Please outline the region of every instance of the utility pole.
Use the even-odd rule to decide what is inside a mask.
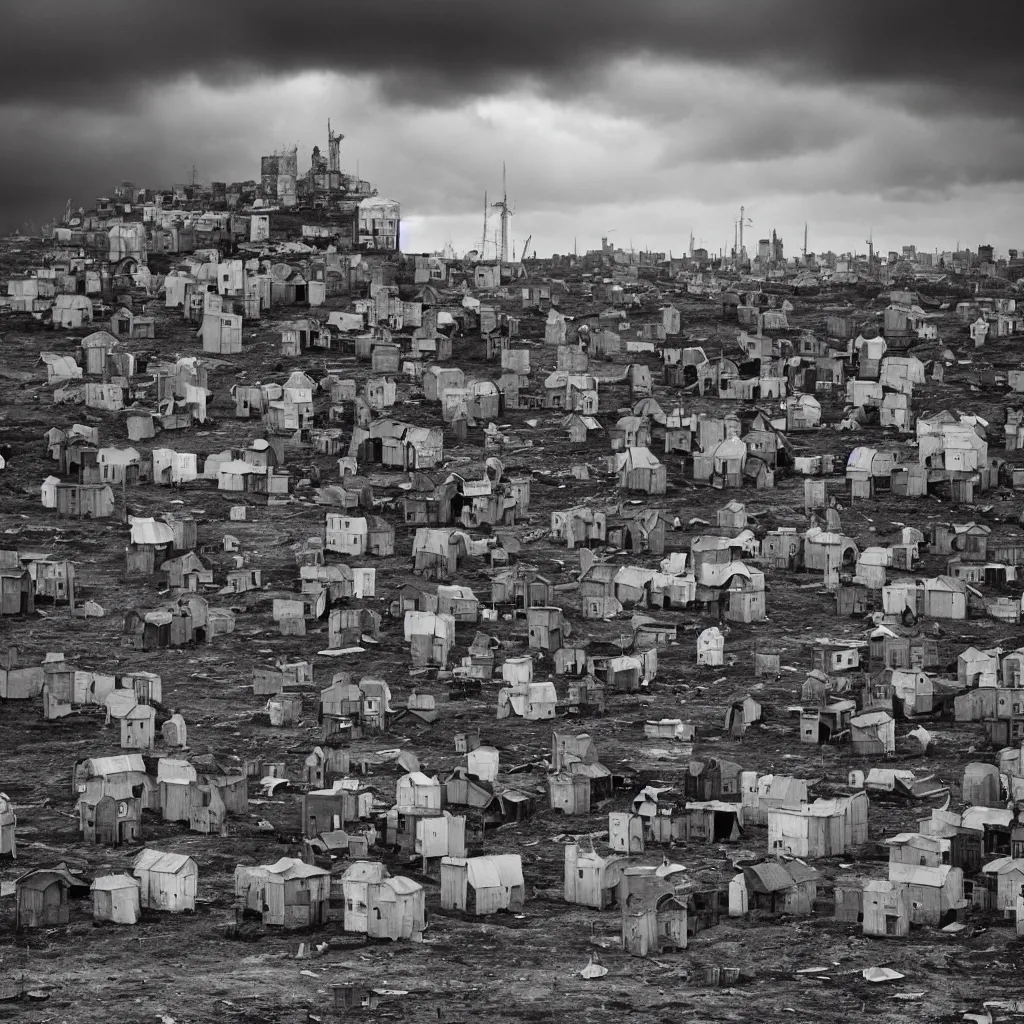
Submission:
[[[808,250],[808,226],[806,220],[805,222],[804,237],[802,255],[806,258]]]
[[[482,261],[485,257],[487,235],[488,209],[488,197],[485,189],[484,206],[484,210],[483,231],[481,245],[480,258]]]

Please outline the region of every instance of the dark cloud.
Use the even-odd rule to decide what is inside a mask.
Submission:
[[[616,0],[521,0],[513,5],[482,0],[288,0],[145,0],[36,0],[21,4],[3,0],[0,69],[5,102],[43,98],[59,103],[131,105],[135,91],[191,72],[210,82],[239,81],[257,75],[319,70],[378,75],[392,100],[431,103],[459,99],[476,90],[499,90],[515,79],[563,90],[592,80],[616,58],[648,54],[665,59],[758,66],[785,79],[907,86],[910,99],[940,109],[951,104],[1013,109],[1024,95],[1024,68],[1017,41],[1024,14],[1020,0],[992,0],[979,9],[919,0],[859,0],[849,3],[808,0],[649,0],[628,5]]]
[[[194,160],[202,180],[236,180],[257,175],[259,154],[296,140],[321,142],[309,129],[330,114],[350,137],[342,159],[363,158],[363,173],[402,201],[410,217],[469,216],[502,158],[515,170],[523,225],[532,207],[538,231],[558,211],[605,220],[600,205],[680,198],[680,182],[710,203],[761,189],[763,207],[792,194],[834,187],[837,196],[866,190],[884,199],[948,195],[959,187],[996,187],[1022,178],[1024,66],[1016,54],[1023,0],[993,0],[978,12],[915,0],[640,0],[520,0],[515,6],[487,0],[274,0],[90,0],[0,0],[0,136],[8,142],[0,169],[0,230],[54,216],[69,196],[86,205],[122,178],[153,186],[186,180]],[[532,111],[565,122],[535,140],[521,119]],[[336,74],[320,93],[294,86],[302,71]],[[534,89],[540,98],[514,95],[518,85]],[[488,94],[495,102],[468,103]]]
[[[159,185],[188,181],[192,159],[202,166],[212,166],[226,144],[224,134],[192,136],[184,153],[181,141],[162,132],[159,123],[148,126],[115,118],[87,117],[73,112],[0,109],[0,137],[19,140],[0,162],[0,230],[39,228],[42,222],[62,213],[69,197],[75,207],[90,207],[96,196],[109,195],[112,186],[123,179]]]

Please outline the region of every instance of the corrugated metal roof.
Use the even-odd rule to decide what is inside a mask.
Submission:
[[[433,778],[426,776],[423,772],[411,772],[404,777],[414,786],[436,786],[440,784],[436,777]]]
[[[197,775],[193,766],[186,761],[167,758],[161,758],[158,764],[157,781],[175,784],[184,784],[196,781]]]
[[[190,863],[195,864],[189,856],[151,849],[145,849],[138,856],[133,865],[133,871],[146,870],[169,874],[177,874]]]
[[[874,726],[879,726],[893,721],[892,716],[886,712],[881,711],[863,713],[851,719],[851,724],[859,728],[868,728]]]
[[[467,881],[474,889],[497,888],[502,886],[501,876],[496,865],[492,862],[492,858],[486,857],[469,858],[465,863],[467,870]]]
[[[787,862],[786,869],[792,878],[794,882],[799,883],[818,879],[818,874],[817,870],[799,860]]]
[[[387,870],[381,862],[357,861],[348,867],[342,876],[342,882],[380,882],[387,876]]]
[[[396,895],[410,895],[422,889],[422,885],[404,876],[397,876],[384,880],[383,884],[392,889]]]
[[[174,534],[172,528],[166,524],[150,518],[143,518],[129,517],[131,529],[130,541],[134,544],[162,545],[172,543],[174,539]]]
[[[755,891],[765,893],[777,892],[792,888],[794,882],[788,871],[780,864],[772,862],[767,862],[744,869],[744,873],[753,880]]]
[[[141,754],[123,754],[89,759],[85,762],[85,766],[93,776],[103,776],[127,772],[137,772],[146,773],[145,763]]]
[[[889,875],[890,881],[896,881],[916,885],[940,888],[945,884],[946,877],[953,868],[949,865],[943,865],[932,867],[895,863],[889,863]]]
[[[110,891],[122,889],[130,887],[139,887],[139,881],[125,874],[115,874],[96,878],[93,882],[91,888],[96,891]]]

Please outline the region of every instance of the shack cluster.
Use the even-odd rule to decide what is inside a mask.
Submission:
[[[22,934],[88,921],[166,930],[196,914],[234,937],[298,929],[314,943],[421,942],[459,922],[505,914],[574,922],[562,953],[591,965],[686,950],[704,980],[734,982],[753,965],[720,963],[714,938],[742,925],[780,944],[793,917],[828,918],[832,933],[895,940],[933,928],[955,942],[980,924],[1024,935],[1024,658],[1022,617],[1024,392],[1015,284],[992,263],[972,257],[916,274],[911,260],[783,261],[781,239],[747,262],[601,250],[546,260],[400,254],[398,207],[340,168],[336,135],[304,176],[291,152],[264,159],[260,183],[164,191],[124,186],[35,239],[5,240],[0,400],[0,928]],[[371,1005],[371,990],[338,983],[335,1006]]]

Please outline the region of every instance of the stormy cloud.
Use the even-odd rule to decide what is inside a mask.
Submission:
[[[755,231],[776,225],[791,235],[814,218],[827,245],[854,244],[867,225],[917,224],[925,239],[986,229],[969,221],[992,198],[993,240],[1013,245],[1024,223],[1011,197],[1024,176],[1024,66],[1017,56],[1018,3],[992,2],[981,15],[915,0],[845,4],[782,0],[676,0],[494,3],[444,0],[430,6],[403,0],[154,2],[40,0],[17,6],[0,2],[4,18],[0,42],[0,132],[12,143],[0,168],[0,229],[39,221],[61,210],[67,197],[85,205],[123,178],[154,186],[188,180],[193,163],[201,180],[243,180],[257,175],[259,155],[298,141],[301,162],[323,135],[328,115],[347,135],[342,159],[403,203],[408,239],[424,248],[479,238],[483,190],[499,184],[501,160],[508,161],[522,234],[540,235],[542,251],[570,248],[579,234],[589,242],[627,216],[646,245],[683,248],[691,229],[712,248],[728,244],[740,202],[758,211]]]
[[[134,92],[190,73],[216,85],[264,74],[283,76],[309,71],[380,75],[392,96],[411,102],[463,99],[467,91],[501,91],[515,75],[562,89],[596,81],[609,63],[631,56],[758,68],[781,79],[914,86],[915,102],[925,102],[928,88],[942,93],[945,102],[1011,109],[1024,94],[1024,70],[1015,33],[1024,20],[1017,0],[994,0],[976,14],[962,7],[911,0],[859,0],[851,5],[804,0],[654,0],[629,5],[616,0],[589,0],[584,4],[554,0],[522,0],[514,6],[470,0],[441,0],[433,5],[404,0],[291,0],[286,4],[264,0],[155,0],[142,4],[120,0],[35,0],[28,4],[7,4],[0,44],[0,72],[7,101],[46,99],[64,103],[131,104]]]

